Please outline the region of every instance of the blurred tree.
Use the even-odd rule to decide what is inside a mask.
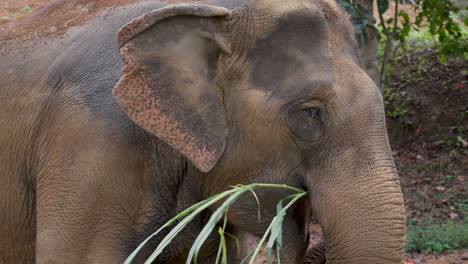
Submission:
[[[378,85],[380,84],[380,78],[379,67],[377,59],[378,39],[378,33],[375,29],[375,20],[372,15],[372,12],[368,12],[373,10],[373,1],[365,0],[355,0],[356,3],[361,5],[365,9],[367,14],[368,20],[363,22],[367,22],[367,25],[363,25],[365,33],[367,36],[361,44],[360,50],[360,54],[363,65],[365,70],[375,83]]]
[[[398,48],[406,49],[406,40],[412,30],[418,31],[424,28],[428,28],[429,32],[437,41],[436,47],[439,52],[442,62],[449,56],[465,56],[468,52],[468,42],[465,35],[463,36],[460,25],[454,22],[452,15],[460,13],[460,7],[455,5],[452,0],[418,0],[404,1],[414,3],[414,9],[417,15],[412,22],[407,12],[399,8],[399,4],[404,0],[394,0],[394,11],[390,18],[384,19],[384,14],[388,9],[390,4],[390,0],[336,0],[350,16],[355,28],[356,38],[360,47],[362,59],[365,69],[371,77],[379,86],[382,91],[384,87],[384,75],[386,68],[387,61],[396,50]],[[377,65],[377,39],[380,39],[384,47],[384,53],[379,62],[380,66],[378,77],[376,77],[375,71],[375,65]],[[380,19],[376,29],[373,13],[373,6],[375,3],[377,7],[377,12]],[[468,27],[468,18],[464,18],[464,24]],[[468,8],[464,6],[465,12]]]

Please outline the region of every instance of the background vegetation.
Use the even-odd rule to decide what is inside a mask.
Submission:
[[[456,249],[464,249],[453,255],[440,257],[436,263],[463,263],[467,260],[468,218],[466,179],[468,164],[467,148],[468,130],[468,96],[466,88],[468,84],[468,30],[468,1],[430,0],[400,1],[377,0],[337,0],[349,14],[356,29],[356,37],[362,49],[369,49],[369,42],[376,41],[376,51],[372,59],[377,61],[379,74],[378,81],[383,94],[387,117],[387,127],[401,181],[407,209],[408,229],[406,251],[430,254],[438,254]],[[421,255],[412,253],[408,257],[421,261]],[[374,4],[373,9],[369,9],[369,2]]]

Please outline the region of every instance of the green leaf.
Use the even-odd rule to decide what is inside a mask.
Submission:
[[[31,8],[27,5],[25,7],[20,10],[25,13],[30,13],[31,12]]]
[[[386,24],[392,24],[394,20],[394,19],[392,16],[391,18],[389,18],[386,20]]]
[[[399,14],[400,17],[403,17],[405,23],[403,24],[408,24],[410,23],[410,19],[408,14],[405,12],[404,11],[400,11]]]
[[[389,5],[389,1],[387,0],[377,0],[378,9],[379,13],[384,14],[388,9]]]

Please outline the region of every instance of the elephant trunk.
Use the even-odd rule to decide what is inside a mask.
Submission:
[[[312,199],[319,200],[319,207],[315,202],[311,203],[323,228],[327,250],[326,255],[327,263],[332,264],[345,263],[349,264],[360,263],[399,264],[401,260],[404,244],[405,221],[403,209],[403,203],[397,181],[380,179],[381,183],[376,183],[370,188],[364,188],[355,184],[342,183],[332,188],[328,187],[325,196],[320,188],[314,190]]]
[[[308,185],[311,196],[311,206],[314,214],[323,227],[326,247],[326,264],[333,264],[344,263],[348,264],[361,263],[400,264],[402,258],[405,239],[405,217],[403,199],[398,178],[385,131],[382,129],[379,138],[366,138],[357,142],[344,143],[339,149],[338,155],[328,158],[322,163],[320,171],[309,176]]]

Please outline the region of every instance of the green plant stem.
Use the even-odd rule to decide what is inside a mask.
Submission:
[[[391,32],[390,31],[386,25],[380,8],[378,8],[378,13],[384,33],[386,36],[386,41],[384,53],[382,59],[380,73],[380,88],[383,92],[385,88],[385,77],[386,65],[388,62],[390,52],[392,49],[393,39],[396,34],[397,34],[398,24],[398,17],[399,1],[395,0],[395,6],[394,23],[393,28]]]

